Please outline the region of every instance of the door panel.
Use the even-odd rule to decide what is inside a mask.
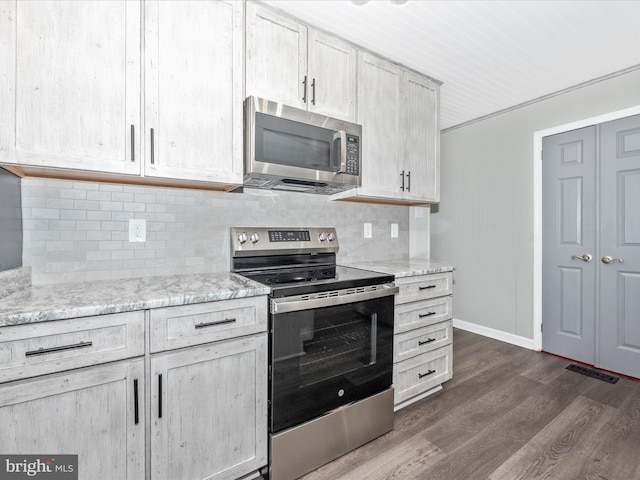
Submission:
[[[596,131],[593,126],[543,139],[544,162],[543,167],[543,182],[545,189],[543,201],[543,347],[545,351],[568,357],[590,364],[595,362],[595,272],[593,260],[588,262],[575,257],[587,254],[595,255],[596,228],[595,219],[595,169],[595,148]]]
[[[581,268],[568,268],[560,267],[560,280],[561,294],[560,296],[562,303],[560,311],[561,312],[559,332],[572,336],[579,340],[584,336],[582,320],[582,305],[584,301],[583,294],[583,277]]]
[[[600,270],[600,314],[599,331],[600,341],[599,366],[611,370],[640,378],[640,167],[640,115],[601,124],[601,159],[600,163],[601,191],[600,215],[601,219],[599,264]],[[622,263],[616,261],[606,264],[600,260],[605,256],[622,259]]]

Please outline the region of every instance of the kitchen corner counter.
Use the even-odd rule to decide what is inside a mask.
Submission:
[[[172,306],[256,296],[269,294],[269,288],[241,276],[232,273],[222,272],[220,273],[180,275],[88,282],[33,286],[22,289],[0,300],[0,327],[21,324],[133,311]]]
[[[356,268],[366,269],[388,274],[392,274],[397,278],[409,277],[423,275],[448,272],[452,272],[455,268],[452,264],[443,261],[429,260],[413,258],[397,260],[360,262],[347,265]]]

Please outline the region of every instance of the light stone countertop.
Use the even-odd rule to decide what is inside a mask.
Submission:
[[[223,272],[221,273],[180,275],[142,278],[32,286],[25,288],[0,299],[0,327],[4,326],[124,312],[155,308],[263,295],[268,295],[270,288],[233,273]]]
[[[387,260],[360,262],[347,265],[356,268],[366,269],[388,274],[393,274],[397,278],[408,277],[422,275],[448,272],[452,272],[455,268],[451,263],[440,261],[413,258],[408,259],[394,260]]]

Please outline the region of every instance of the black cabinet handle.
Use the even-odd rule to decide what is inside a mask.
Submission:
[[[426,373],[422,374],[419,373],[418,376],[420,379],[427,376],[431,375],[431,374],[435,373],[435,370],[428,370]]]
[[[425,314],[418,314],[419,318],[422,318],[430,316],[436,315],[436,312],[429,312]]]
[[[426,344],[436,341],[437,340],[433,338],[429,338],[425,341],[418,341],[418,345],[420,346]]]
[[[312,81],[311,88],[312,86],[312,98],[311,102],[315,107],[315,77]]]
[[[407,192],[410,192],[410,171],[408,171],[406,175],[407,179]]]
[[[154,128],[151,128],[150,131],[150,161],[153,166],[154,163]]]
[[[135,162],[135,130],[134,125],[130,125],[131,139],[131,162]]]
[[[303,96],[302,100],[304,104],[305,103],[307,102],[306,95],[307,97],[307,77],[305,74],[304,78],[303,82],[302,82],[304,86]]]
[[[436,288],[436,285],[427,285],[429,286],[419,287],[419,290],[424,290],[429,289]]]
[[[134,379],[133,383],[134,387],[134,423],[137,424],[139,423],[139,406],[138,385],[138,379]]]
[[[222,320],[196,324],[195,327],[197,329],[220,325],[225,324],[234,323],[236,322],[236,318],[232,318],[230,319],[226,319]]]
[[[402,180],[401,186],[401,190],[404,191],[405,191],[405,182],[404,175],[405,177],[404,171],[403,169],[400,175]]]
[[[162,418],[162,374],[159,374],[158,377],[158,418]]]
[[[46,348],[46,349],[42,347],[36,350],[24,352],[26,357],[45,354],[61,351],[75,349],[90,347],[92,346],[92,342],[90,341],[88,342],[82,342],[75,344],[56,347]]]

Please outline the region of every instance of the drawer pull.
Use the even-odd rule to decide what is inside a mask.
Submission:
[[[61,346],[57,347],[46,348],[46,349],[42,347],[36,350],[24,352],[26,357],[32,356],[46,354],[55,352],[88,347],[92,347],[92,342],[90,341],[88,342],[81,342],[77,344]]]
[[[418,341],[418,345],[420,346],[423,345],[436,341],[436,339],[434,338],[429,338],[425,341]]]
[[[159,374],[158,377],[158,418],[162,418],[162,374]]]
[[[420,314],[418,315],[420,319],[421,318],[427,317],[429,316],[436,315],[436,312],[429,312],[425,314]]]
[[[231,319],[226,319],[218,321],[214,321],[205,323],[200,323],[195,325],[196,330],[197,329],[226,324],[234,323],[236,322],[236,318],[229,318]]]
[[[427,286],[419,287],[418,286],[419,290],[424,290],[429,289],[436,288],[436,285],[429,285]]]
[[[418,376],[420,379],[427,376],[431,375],[431,374],[435,373],[435,370],[428,370],[426,373],[422,374],[419,373]]]
[[[137,424],[139,423],[139,407],[138,386],[138,379],[134,379],[133,383],[134,387],[134,423]]]

